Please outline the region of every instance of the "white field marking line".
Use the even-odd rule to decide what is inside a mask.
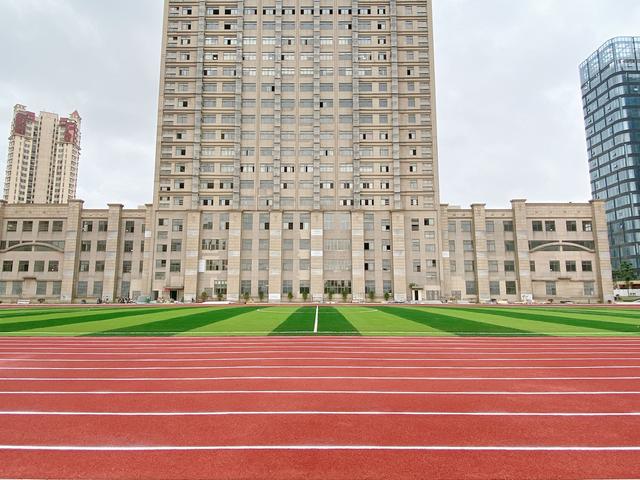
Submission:
[[[601,380],[605,381],[618,380],[640,380],[640,376],[621,376],[609,377],[605,376],[579,377],[435,377],[413,376],[394,377],[388,376],[226,376],[222,377],[0,377],[0,381],[44,381],[53,382],[57,381],[66,382],[89,381],[123,381],[127,382],[136,381],[225,381],[252,380],[352,380],[409,381],[413,380],[420,381],[537,381],[562,381]]]
[[[27,370],[32,371],[130,371],[157,370],[161,371],[176,370],[276,370],[280,369],[291,370],[301,369],[328,370],[566,370],[573,369],[580,370],[613,369],[627,370],[632,369],[640,369],[640,365],[606,365],[584,366],[459,366],[360,366],[346,365],[342,366],[332,365],[253,365],[251,366],[177,366],[129,367],[22,367],[0,366],[0,370],[17,371]]]
[[[316,306],[315,314],[314,327],[314,333],[318,333],[319,312],[319,306]]]
[[[207,345],[226,345],[233,344],[237,345],[310,344],[377,344],[456,345],[496,345],[500,346],[509,345],[604,345],[639,345],[635,338],[619,337],[602,339],[598,338],[580,338],[572,339],[568,337],[543,337],[539,339],[528,339],[497,337],[493,338],[463,337],[350,337],[346,336],[332,337],[291,336],[253,337],[188,337],[184,336],[167,338],[159,337],[78,337],[71,340],[67,337],[37,337],[15,336],[13,337],[0,337],[0,346],[23,345],[63,346],[92,345],[174,345],[179,344],[188,346]]]
[[[357,338],[353,337],[344,337],[344,342],[331,336],[331,341],[321,341],[323,337],[315,337],[319,340],[306,342],[297,337],[287,337],[287,342],[282,341],[283,337],[273,337],[281,340],[258,342],[189,342],[181,341],[183,337],[173,337],[170,343],[132,343],[122,337],[105,339],[100,342],[85,342],[82,337],[76,337],[76,342],[63,344],[59,343],[28,343],[6,342],[0,349],[24,348],[43,349],[85,349],[96,348],[109,350],[114,349],[132,348],[139,349],[152,349],[156,347],[182,348],[195,349],[199,348],[232,347],[238,348],[307,346],[328,347],[340,347],[351,346],[359,348],[374,346],[378,348],[399,348],[407,346],[425,348],[476,349],[498,350],[505,349],[530,349],[534,350],[563,347],[572,348],[601,347],[626,349],[640,347],[640,342],[620,342],[617,336],[616,342],[606,341],[594,343],[578,342],[567,343],[563,342],[523,342],[516,339],[512,342],[494,343],[478,341],[471,341],[465,342],[444,340],[456,340],[452,338],[436,338],[424,337],[425,340],[434,340],[434,342],[415,342],[406,337],[408,341],[400,341],[394,342],[387,340],[377,342],[373,341],[376,337]],[[568,337],[558,337],[558,340],[566,340]],[[59,337],[65,341],[68,337]],[[19,339],[21,337],[4,337]],[[231,337],[237,340],[241,337]],[[201,338],[214,338],[212,337],[197,337]],[[42,337],[48,339],[55,337]],[[196,338],[186,338],[190,340]]]
[[[464,335],[475,337],[500,337],[504,338],[515,337],[523,337],[527,338],[551,335],[565,335],[573,337],[633,337],[640,336],[640,328],[638,332],[606,332],[595,334],[591,332],[560,331],[550,332],[518,332],[510,333],[488,332],[431,332],[425,333],[414,331],[405,332],[399,331],[363,331],[359,332],[323,331],[322,335],[333,335],[347,337],[351,335],[356,336],[386,335],[393,334],[397,336],[432,337],[453,337]],[[185,334],[185,331],[167,331],[159,332],[155,331],[95,332],[41,331],[39,332],[29,332],[29,337],[52,336],[65,337],[90,334],[96,336],[116,337],[120,336],[145,335],[149,336]],[[266,335],[272,331],[200,331],[193,333],[190,338],[196,338],[208,335],[215,337],[221,336],[234,337]],[[281,333],[280,337],[295,336],[309,334],[309,331],[290,331]],[[16,332],[4,332],[15,337],[27,336]]]
[[[423,412],[409,411],[297,411],[209,411],[187,412],[98,412],[84,411],[0,411],[0,416],[97,416],[150,417],[178,417],[201,416],[307,416],[413,416],[417,417],[456,416],[489,417],[640,417],[640,412],[595,412],[591,413],[573,412],[449,412],[427,411]]]
[[[136,353],[143,355],[162,353],[173,354],[187,354],[198,355],[212,353],[269,353],[287,351],[313,352],[320,348],[324,351],[331,351],[343,349],[356,350],[367,350],[374,348],[381,350],[389,350],[389,353],[404,353],[395,350],[424,350],[424,353],[441,354],[452,352],[469,355],[477,354],[504,353],[522,354],[533,353],[562,353],[566,352],[577,353],[640,353],[640,345],[632,347],[618,347],[609,345],[561,347],[563,346],[537,348],[533,347],[466,347],[430,346],[403,344],[397,346],[367,345],[358,345],[351,348],[350,344],[304,345],[283,345],[241,346],[209,346],[187,347],[183,346],[131,347],[124,345],[117,347],[87,346],[63,347],[37,347],[21,346],[4,349],[0,348],[0,354],[22,354],[26,353],[60,355],[64,354],[77,355],[84,353],[91,353],[96,355],[123,354],[123,352],[112,352],[116,350],[126,350],[129,354],[133,350],[144,350]],[[200,351],[205,348],[210,351]]]
[[[21,451],[85,451],[94,452],[98,451],[115,452],[181,451],[318,451],[501,451],[532,452],[539,451],[546,452],[550,451],[593,452],[635,452],[640,451],[640,446],[502,446],[443,446],[437,445],[429,446],[359,445],[233,445],[205,446],[201,445],[195,446],[118,446],[54,445],[0,445],[0,450]]]
[[[596,396],[604,395],[609,396],[615,395],[619,396],[640,395],[640,391],[521,391],[404,391],[382,390],[255,390],[245,389],[243,390],[143,390],[138,391],[126,390],[119,391],[113,390],[98,391],[94,390],[74,391],[27,391],[0,391],[0,396],[11,395],[113,395],[235,395],[250,394],[301,395],[374,395],[397,396],[501,396]]]
[[[307,360],[311,361],[322,360],[346,360],[360,362],[485,362],[526,362],[565,361],[570,362],[612,360],[633,361],[640,360],[640,357],[546,357],[524,358],[474,358],[449,358],[445,357],[425,358],[348,357],[335,357],[327,356],[325,357],[239,357],[217,358],[127,358],[123,359],[99,358],[77,358],[73,359],[67,358],[0,358],[0,362],[36,362],[49,363],[53,362],[64,363],[75,363],[79,362],[104,363],[124,362],[129,363],[152,362],[166,362],[170,363],[185,362],[231,362],[293,360]]]

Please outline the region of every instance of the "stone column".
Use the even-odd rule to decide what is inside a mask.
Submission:
[[[365,300],[364,258],[364,213],[360,211],[351,213],[352,233],[351,245],[352,251],[352,300],[360,302]]]
[[[322,211],[313,211],[311,215],[311,277],[310,287],[312,301],[317,302],[322,302],[324,297],[324,287],[323,272],[324,268],[323,259],[324,243],[323,232],[324,220]]]
[[[474,253],[478,300],[482,302],[490,300],[491,296],[490,293],[487,248],[486,221],[485,204],[473,204],[472,207]]]
[[[106,301],[112,301],[117,297],[118,283],[120,278],[121,248],[123,226],[122,223],[122,217],[123,205],[119,204],[108,204],[108,219],[107,242],[105,261],[105,269],[103,281],[103,295]]]
[[[599,298],[604,302],[612,301],[614,297],[613,292],[614,288],[608,235],[608,228],[606,216],[605,203],[603,200],[591,200],[592,222],[592,229],[596,253],[596,265],[597,283]]]
[[[282,212],[271,212],[270,217],[270,240],[269,263],[269,302],[281,302],[282,276]]]
[[[144,234],[143,271],[141,277],[142,294],[151,296],[152,292],[152,286],[154,271],[154,251],[155,243],[154,241],[156,229],[156,218],[155,211],[152,204],[145,204],[145,229]]]
[[[227,299],[230,301],[239,301],[240,297],[240,278],[241,256],[241,234],[242,212],[230,212],[229,217],[230,226],[229,227],[229,236],[227,246],[228,255],[227,290]]]
[[[197,210],[187,212],[186,218],[186,238],[183,247],[185,252],[184,256],[185,260],[184,265],[184,302],[197,301],[200,292],[198,290],[198,275],[200,244],[201,212]]]
[[[521,297],[526,296],[533,296],[533,289],[531,273],[529,241],[529,228],[526,207],[526,200],[522,199],[512,200],[513,224],[515,245],[516,263],[516,269],[519,286],[519,293]]]
[[[437,234],[440,238],[438,239],[442,246],[442,257],[440,260],[440,269],[441,275],[440,279],[441,289],[441,297],[447,299],[451,297],[451,272],[450,268],[451,253],[449,250],[449,240],[448,223],[449,219],[448,214],[449,205],[445,204],[440,205],[439,226],[437,230]]]
[[[67,206],[67,214],[64,253],[62,267],[61,301],[70,303],[74,300],[75,294],[75,287],[79,264],[81,220],[82,211],[84,202],[80,200],[71,200]]]
[[[407,296],[408,288],[406,270],[407,269],[406,260],[405,227],[405,214],[402,212],[392,212],[392,219],[391,223],[392,231],[393,272],[393,278],[394,300],[402,302],[408,300]]]

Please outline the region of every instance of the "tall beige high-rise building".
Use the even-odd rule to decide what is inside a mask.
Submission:
[[[166,262],[166,272],[156,270],[154,289],[192,298],[203,287],[235,299],[248,292],[253,297],[262,292],[272,300],[307,291],[314,298],[345,292],[361,300],[368,291],[393,292],[398,300],[406,299],[416,285],[430,298],[440,298],[440,272],[439,209],[431,4],[428,0],[359,2],[287,0],[225,2],[166,0],[155,191],[158,214],[170,232],[187,232],[181,258]]]
[[[80,130],[81,118],[76,110],[67,118],[61,118],[54,113],[42,112],[38,115],[29,111],[22,105],[15,105],[10,137],[4,189],[4,200],[10,203],[32,203],[36,204],[57,203],[67,203],[76,196],[77,178],[80,153]]]

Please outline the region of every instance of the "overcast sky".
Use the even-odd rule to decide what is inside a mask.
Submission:
[[[526,198],[532,201],[586,201],[590,196],[577,65],[609,38],[620,35],[640,35],[640,2],[633,0],[434,0],[435,16],[438,128],[442,202],[466,206],[478,202],[494,207],[506,207],[512,198]],[[87,207],[102,208],[108,203],[123,203],[130,208],[152,201],[152,193],[163,0],[0,0],[0,49],[4,66],[0,70],[0,151],[3,176],[13,104],[21,103],[36,111],[44,110],[67,114],[77,109],[84,119],[78,197],[84,199]]]

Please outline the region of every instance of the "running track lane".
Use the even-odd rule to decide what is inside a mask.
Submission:
[[[640,476],[640,390],[635,379],[614,379],[609,377],[640,377],[640,361],[625,361],[622,357],[637,358],[640,339],[498,339],[451,339],[446,342],[418,339],[370,339],[352,339],[356,357],[375,350],[375,360],[359,361],[336,351],[348,351],[351,339],[317,339],[217,339],[199,344],[210,354],[189,355],[189,343],[179,339],[174,350],[156,339],[79,339],[76,349],[72,340],[23,339],[0,343],[0,419],[5,428],[0,433],[0,477],[25,478],[295,478],[631,478]],[[38,412],[104,413],[113,412],[222,412],[237,412],[231,415],[169,416],[43,415]],[[313,378],[325,376],[447,376],[448,380],[414,379]],[[236,377],[228,380],[174,380],[170,378],[200,375]],[[272,355],[264,350],[278,350],[273,361],[221,360],[234,356],[259,358]],[[189,371],[170,361],[177,351],[189,358]],[[60,359],[78,359],[83,368],[60,366]],[[440,415],[458,412],[504,412],[500,415]],[[432,352],[445,355],[425,361],[411,358]],[[299,360],[320,355],[323,348],[332,360]],[[306,377],[302,379],[243,378],[253,376]],[[291,414],[292,410],[318,410],[321,414]],[[562,348],[576,353],[560,359],[558,352]],[[556,412],[564,415],[532,416],[532,412]],[[486,360],[490,358],[515,358],[517,354],[523,361]],[[247,389],[271,390],[263,393],[237,393]],[[559,380],[547,377],[588,377],[588,379]],[[212,390],[228,390],[227,394],[201,391],[205,386]],[[362,412],[358,415],[326,414],[332,412]],[[119,381],[121,374],[142,380]],[[220,358],[214,368],[205,358]],[[289,412],[265,416],[265,410]],[[77,389],[76,393],[43,393]],[[51,380],[27,380],[34,375]],[[238,415],[238,411],[264,413]],[[145,380],[151,371],[156,380]],[[607,357],[602,351],[616,351]],[[10,359],[20,357],[24,364]]]

